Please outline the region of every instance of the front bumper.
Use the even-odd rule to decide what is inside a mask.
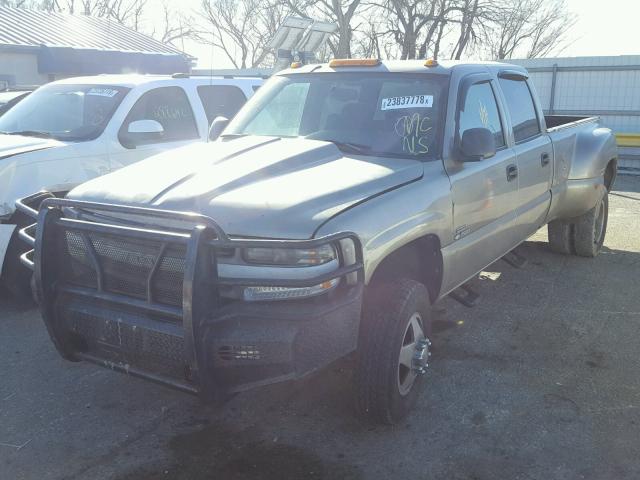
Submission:
[[[207,217],[133,207],[127,207],[54,199],[43,202],[36,226],[24,229],[21,237],[29,242],[29,233],[35,233],[33,262],[35,282],[43,317],[51,338],[62,356],[70,360],[84,360],[202,396],[207,399],[265,384],[301,377],[356,349],[363,290],[362,250],[358,237],[351,233],[342,233],[319,239],[299,241],[251,240],[231,240],[214,221]],[[219,278],[217,274],[217,252],[223,249],[262,246],[309,248],[328,242],[336,243],[345,239],[353,240],[356,252],[356,262],[346,266],[342,257],[338,270],[307,280],[252,279],[249,284],[288,287],[307,287],[337,278],[344,279],[338,288],[320,297],[301,300],[254,303],[221,299],[217,292],[221,285],[247,285],[247,279]],[[77,214],[82,211],[145,215],[153,226],[137,227],[83,221]],[[123,272],[130,274],[132,263],[143,272],[143,285],[130,280],[122,287]],[[159,230],[158,226],[167,218],[191,224],[191,229]],[[117,242],[127,242],[128,248],[113,252]],[[152,255],[153,260],[144,271],[144,261]],[[78,247],[85,262],[78,266]],[[346,278],[354,274],[357,280],[348,285]],[[179,281],[178,296],[170,290]],[[140,247],[133,255],[131,245]],[[24,261],[29,265],[30,257],[26,254]]]

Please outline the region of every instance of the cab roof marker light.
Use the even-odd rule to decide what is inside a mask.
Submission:
[[[290,68],[292,69],[296,69],[302,67],[303,63],[299,61],[295,61],[291,63]]]
[[[371,58],[369,59],[334,59],[329,62],[329,67],[332,68],[340,67],[361,66],[367,66],[372,67],[380,65],[381,62],[380,59],[375,59]]]
[[[438,66],[438,64],[437,60],[433,59],[428,59],[424,62],[424,66],[427,67],[434,67]]]

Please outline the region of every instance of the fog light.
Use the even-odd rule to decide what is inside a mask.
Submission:
[[[334,288],[339,283],[339,279],[333,279],[311,287],[275,287],[267,286],[245,287],[243,294],[243,300],[250,301],[285,300],[292,299],[310,297],[324,293]]]
[[[261,353],[256,346],[252,345],[241,345],[239,346],[223,346],[219,348],[218,353],[221,359],[226,360],[261,360]]]

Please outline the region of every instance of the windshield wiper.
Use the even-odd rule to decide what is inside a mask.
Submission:
[[[371,146],[353,142],[345,142],[329,139],[320,139],[318,140],[327,141],[333,143],[341,150],[349,150],[354,153],[365,155],[384,157],[399,158],[408,159],[406,158],[418,159],[418,157],[396,152],[389,152],[373,150]]]
[[[246,136],[250,135],[249,134],[243,133],[227,133],[229,134],[224,134],[220,135],[220,138],[238,138]]]
[[[318,139],[320,140],[330,142],[336,145],[339,149],[344,150],[350,150],[356,153],[371,153],[371,146],[353,142],[344,142],[336,140],[330,139]]]
[[[44,138],[52,138],[52,134],[48,132],[31,130],[23,130],[25,131],[6,132],[2,132],[3,134],[12,135],[28,136]]]

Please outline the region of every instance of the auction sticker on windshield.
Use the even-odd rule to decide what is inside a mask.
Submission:
[[[118,90],[109,88],[92,88],[86,93],[89,95],[101,96],[110,98],[113,97],[118,94]]]
[[[433,105],[433,95],[409,95],[407,96],[400,96],[385,98],[382,99],[381,106],[381,110],[405,109],[414,108],[431,108]]]

